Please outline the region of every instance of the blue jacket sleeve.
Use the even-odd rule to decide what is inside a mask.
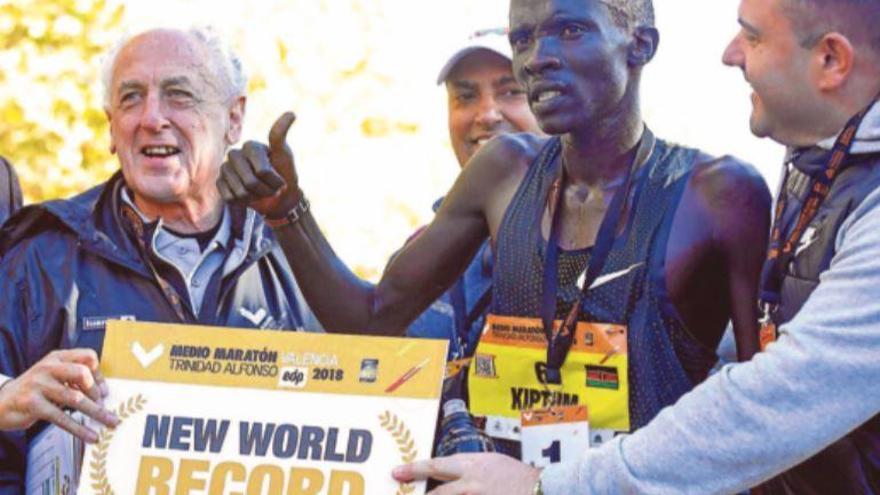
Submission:
[[[49,281],[51,274],[44,265],[45,259],[38,255],[37,242],[52,242],[51,238],[40,241],[28,240],[20,243],[7,252],[0,263],[0,320],[0,374],[15,377],[21,374],[49,352],[60,346],[67,312],[61,302],[57,300],[53,286]],[[26,433],[21,431],[0,432],[0,495],[23,494],[26,463]]]
[[[17,264],[22,260],[18,252],[4,258],[0,266],[0,301],[0,373],[12,377],[19,376],[26,368],[25,333],[28,320],[27,296],[28,288],[25,284],[24,267]],[[17,495],[24,492],[24,484],[26,453],[25,433],[21,431],[0,432],[0,495]]]

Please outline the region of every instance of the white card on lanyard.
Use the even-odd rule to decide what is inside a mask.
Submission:
[[[584,404],[575,406],[559,406],[538,410],[524,411],[521,416],[522,426],[521,433],[522,461],[535,467],[542,468],[556,463],[578,459],[590,446],[590,431],[587,408]]]

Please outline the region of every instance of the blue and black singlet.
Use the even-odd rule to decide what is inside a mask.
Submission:
[[[579,320],[621,324],[628,326],[628,348],[631,426],[634,430],[646,424],[663,408],[671,404],[705,378],[717,359],[715,352],[698,342],[687,330],[672,303],[666,290],[665,273],[666,251],[673,218],[694,165],[707,160],[708,156],[696,150],[669,144],[657,139],[654,147],[644,164],[635,171],[631,204],[623,234],[616,239],[601,275],[630,270],[625,274],[590,290],[582,307]],[[543,270],[547,243],[541,232],[541,222],[550,189],[561,171],[561,143],[559,138],[551,138],[526,174],[505,214],[498,232],[492,314],[534,318],[541,314]],[[570,251],[561,250],[558,261],[557,318],[564,319],[581,291],[577,281],[589,262],[591,248]]]

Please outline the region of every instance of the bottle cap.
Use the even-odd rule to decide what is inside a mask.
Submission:
[[[462,412],[467,413],[467,408],[465,402],[461,399],[450,399],[444,403],[443,408],[443,414],[444,418],[448,417],[456,413]]]

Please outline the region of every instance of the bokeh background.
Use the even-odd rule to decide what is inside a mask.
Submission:
[[[264,139],[273,120],[287,108],[296,111],[298,119],[288,139],[297,156],[302,185],[311,200],[314,213],[339,254],[361,275],[376,281],[388,257],[416,227],[431,219],[430,204],[450,187],[458,170],[447,136],[444,89],[435,85],[436,75],[456,43],[477,29],[506,25],[508,0],[253,0],[0,0],[0,153],[13,162],[21,178],[27,203],[72,195],[104,180],[119,167],[108,151],[108,127],[101,108],[100,63],[102,53],[123,34],[159,26],[213,25],[227,36],[243,58],[251,78],[244,139]],[[643,84],[643,110],[647,122],[659,136],[718,154],[733,154],[756,165],[774,189],[783,152],[779,145],[752,137],[748,131],[749,91],[739,71],[721,66],[721,52],[736,30],[737,0],[655,0],[661,39],[659,54],[646,71]]]

